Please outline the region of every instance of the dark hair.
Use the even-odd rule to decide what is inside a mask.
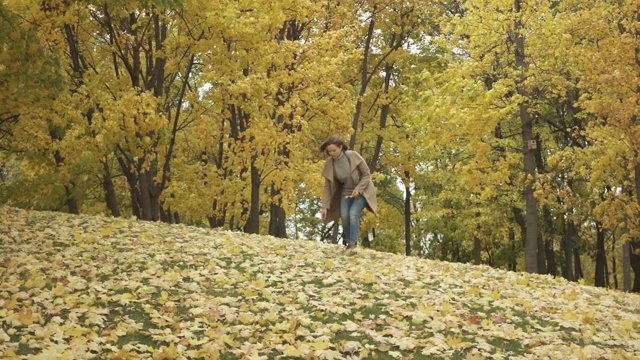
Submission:
[[[325,140],[325,141],[320,147],[320,151],[326,153],[326,150],[329,145],[335,145],[339,147],[344,151],[348,150],[349,148],[348,146],[343,139],[339,136],[333,136]]]

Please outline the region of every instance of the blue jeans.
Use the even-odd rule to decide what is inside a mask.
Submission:
[[[354,198],[348,198],[342,197],[340,210],[342,222],[343,234],[345,243],[355,245],[357,244],[360,227],[360,216],[366,205],[366,199],[361,195]]]

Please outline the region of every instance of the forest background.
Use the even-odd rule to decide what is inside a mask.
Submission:
[[[137,218],[331,242],[340,240],[337,226],[323,225],[318,216],[324,156],[317,148],[330,135],[341,135],[368,161],[379,197],[379,217],[365,213],[362,244],[380,250],[458,262],[472,262],[511,270],[544,273],[621,290],[640,292],[640,125],[640,10],[636,0],[510,0],[339,0],[157,0],[49,1],[1,0],[0,15],[0,203],[15,207]]]

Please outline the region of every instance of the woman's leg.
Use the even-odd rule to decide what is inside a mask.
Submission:
[[[342,224],[343,236],[343,245],[347,245],[349,241],[350,237],[350,215],[349,217],[351,207],[354,200],[353,198],[348,198],[342,197],[340,207],[341,205],[340,212]]]
[[[366,205],[366,201],[364,197],[360,195],[352,199],[353,201],[349,209],[348,215],[349,219],[349,232],[348,243],[352,245],[357,245],[360,227],[360,216],[362,212]]]

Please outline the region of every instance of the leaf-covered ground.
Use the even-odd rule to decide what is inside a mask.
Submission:
[[[78,359],[149,359],[261,359],[284,358],[330,359],[440,359],[623,359],[640,358],[640,297],[571,283],[546,277],[361,250],[356,256],[344,256],[338,246],[139,221],[20,210],[0,206],[0,358]]]

